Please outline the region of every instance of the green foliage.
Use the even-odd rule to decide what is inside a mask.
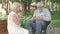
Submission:
[[[0,18],[2,16],[2,12],[0,12]]]
[[[11,0],[9,1],[16,2],[20,2],[20,0]]]
[[[7,16],[3,17],[0,17],[0,20],[7,20]]]
[[[25,1],[23,0],[18,0],[22,3]]]
[[[3,16],[1,11],[0,14],[0,20],[7,20],[7,16],[3,17],[1,16]]]
[[[23,20],[21,22],[21,26],[25,28],[26,28],[26,24],[31,21],[32,15],[33,14],[28,14],[23,16]]]
[[[36,2],[40,2],[42,0],[36,0]]]
[[[28,2],[28,4],[32,2],[32,0],[27,0]]]
[[[60,0],[47,0],[50,1],[53,3],[56,3],[54,2],[59,3],[60,1]]]
[[[2,3],[2,0],[0,0],[0,3]]]

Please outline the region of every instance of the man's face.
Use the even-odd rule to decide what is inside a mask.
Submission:
[[[42,10],[43,8],[43,6],[39,5],[37,8],[37,9]]]

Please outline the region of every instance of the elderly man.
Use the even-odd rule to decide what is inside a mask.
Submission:
[[[42,30],[42,28],[49,24],[51,20],[51,16],[49,10],[48,9],[43,7],[43,3],[42,2],[38,2],[37,4],[37,8],[34,12],[34,14],[32,18],[32,22],[27,24],[27,29],[28,29],[30,34],[34,34],[32,32],[34,29],[35,33],[36,34],[41,34]]]

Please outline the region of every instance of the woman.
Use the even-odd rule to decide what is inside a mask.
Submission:
[[[20,22],[22,17],[21,6],[21,4],[17,2],[14,2],[11,7],[11,11],[12,10],[9,14],[8,16],[8,20],[7,29],[9,34],[28,34],[28,30],[25,29],[20,27],[21,22],[20,24]]]

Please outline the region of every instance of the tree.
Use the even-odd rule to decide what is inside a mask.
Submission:
[[[20,3],[22,3],[23,10],[26,15],[27,11],[27,0],[20,0]]]
[[[27,12],[27,0],[24,0],[23,5],[24,3],[23,7],[24,6],[25,15]]]
[[[40,0],[35,0],[36,3],[42,1]]]
[[[27,5],[28,3],[28,12],[30,12],[30,5],[32,1],[33,0],[28,0]]]
[[[7,16],[8,14],[8,0],[2,0],[2,8],[6,10]],[[7,7],[6,8],[6,6],[7,6]]]
[[[53,6],[54,5],[55,6],[56,5],[56,7],[54,8],[57,12],[58,11],[60,3],[60,0],[51,0]],[[57,4],[55,4],[55,3],[56,3]],[[52,6],[52,8],[53,8],[53,7]]]

